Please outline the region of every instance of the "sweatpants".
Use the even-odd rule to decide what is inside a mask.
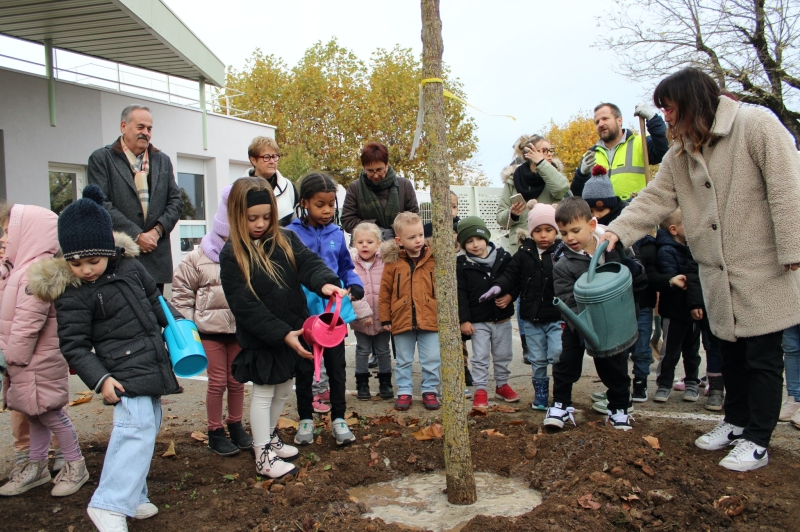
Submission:
[[[699,353],[700,341],[700,328],[699,323],[693,320],[689,321],[676,320],[662,317],[662,326],[664,333],[664,339],[662,345],[656,381],[659,388],[672,388],[675,375],[675,368],[682,355],[686,383],[700,383],[698,372],[701,361]]]
[[[725,421],[739,427],[744,427],[742,438],[764,447],[768,446],[773,431],[778,421],[783,393],[783,372],[784,366],[782,345],[783,331],[780,331],[756,337],[741,338],[734,342],[720,340],[723,359],[722,374],[726,390],[725,403]]]
[[[323,349],[323,363],[329,377],[331,409],[331,419],[344,418],[346,407],[345,392],[346,374],[345,346],[343,341],[335,347]],[[298,412],[300,419],[313,419],[313,400],[312,383],[315,379],[313,362],[307,359],[303,359],[297,364],[295,382]]]
[[[573,384],[581,378],[585,345],[577,333],[567,326],[562,333],[562,351],[560,356],[553,366],[553,402],[562,404],[564,408],[571,405],[571,397]],[[630,380],[627,363],[628,354],[625,352],[611,357],[601,358],[593,358],[596,370],[602,382],[607,388],[608,409],[612,411],[627,409],[630,405]]]
[[[487,390],[490,356],[493,363],[495,383],[498,388],[508,383],[510,375],[509,365],[512,359],[512,321],[508,319],[499,323],[484,322],[478,323],[473,323],[474,331],[471,337],[473,350],[472,369],[473,385],[479,390]]]

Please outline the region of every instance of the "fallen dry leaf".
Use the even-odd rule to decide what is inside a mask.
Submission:
[[[376,460],[380,457],[379,456],[378,452],[373,449],[370,449],[370,459],[372,460]]]
[[[396,423],[401,426],[404,427],[406,427],[406,423],[405,419],[401,416],[398,416],[396,419]]]
[[[394,416],[388,415],[384,415],[386,416],[382,416],[375,418],[374,418],[369,422],[373,425],[377,425],[390,423],[394,423],[396,421],[395,420]]]
[[[646,443],[656,450],[660,450],[660,446],[658,438],[657,438],[653,436],[644,436],[643,439]]]
[[[281,416],[278,420],[276,427],[278,429],[286,429],[291,428],[296,430],[298,427],[298,422]]]
[[[82,404],[87,403],[91,401],[93,397],[93,392],[84,393],[86,392],[82,392],[78,394],[82,396],[75,400],[68,403],[68,406],[73,406]]]
[[[518,411],[518,409],[510,406],[502,405],[493,405],[490,407],[490,411],[496,412],[509,413],[513,413]]]
[[[488,436],[503,437],[507,436],[495,429],[485,429],[487,430],[483,430],[480,432],[487,435]]]
[[[650,477],[653,478],[655,475],[655,471],[649,465],[645,464],[642,467],[642,471]]]
[[[509,422],[509,425],[516,426],[520,426],[525,425],[526,422],[523,420],[513,420]]]
[[[412,464],[416,462],[418,458],[417,455],[416,455],[412,453],[408,458],[407,461],[408,463]]]
[[[580,506],[586,509],[596,510],[600,508],[602,505],[592,500],[592,494],[587,494],[577,499]]]
[[[196,431],[191,433],[191,437],[196,440],[200,442],[207,443],[208,441],[208,435],[205,433],[201,431]]]
[[[443,434],[443,430],[441,424],[436,423],[436,424],[423,428],[418,431],[413,433],[412,436],[418,440],[423,441],[432,439],[437,438],[442,438]]]
[[[170,441],[168,448],[162,455],[163,458],[174,457],[176,456],[175,446],[174,441]]]
[[[86,390],[84,391],[76,392],[78,396],[79,395],[86,396],[86,395],[90,395],[90,396],[94,394],[94,392],[90,390]]]
[[[352,427],[353,426],[359,425],[359,421],[357,418],[353,417],[346,419],[346,423],[347,425]]]
[[[488,414],[487,410],[478,408],[473,408],[468,414],[469,417],[484,417],[488,416]]]
[[[714,507],[723,511],[730,517],[736,516],[742,513],[746,507],[746,503],[743,497],[737,496],[723,496],[723,497],[714,502]]]

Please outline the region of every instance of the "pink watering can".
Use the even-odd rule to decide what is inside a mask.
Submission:
[[[346,325],[340,316],[341,298],[340,294],[331,296],[324,313],[306,318],[303,327],[303,337],[313,350],[314,358],[315,380],[319,382],[321,365],[324,349],[334,347],[343,341],[347,333]],[[335,301],[336,305],[335,311],[330,313]]]

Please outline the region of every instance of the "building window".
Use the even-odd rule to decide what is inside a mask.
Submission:
[[[84,167],[50,163],[49,171],[50,209],[58,215],[69,205],[78,199],[81,195],[82,191],[86,184],[85,171]]]
[[[202,238],[206,232],[206,213],[204,176],[199,174],[178,172],[177,180],[184,206],[181,214],[180,233],[182,251],[187,252],[193,250],[195,246],[199,245]]]

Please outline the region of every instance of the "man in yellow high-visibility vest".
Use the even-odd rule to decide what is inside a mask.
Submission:
[[[616,195],[625,202],[646,186],[643,148],[639,134],[622,127],[622,113],[616,105],[609,103],[602,103],[594,108],[594,121],[600,140],[587,151],[575,173],[571,187],[572,193],[577,196],[581,195],[585,184],[590,177],[592,167],[596,164],[606,167]],[[651,105],[643,103],[636,106],[634,115],[643,117],[646,121],[646,128],[650,135],[646,137],[650,164],[659,164],[669,148],[666,136],[666,124]]]

